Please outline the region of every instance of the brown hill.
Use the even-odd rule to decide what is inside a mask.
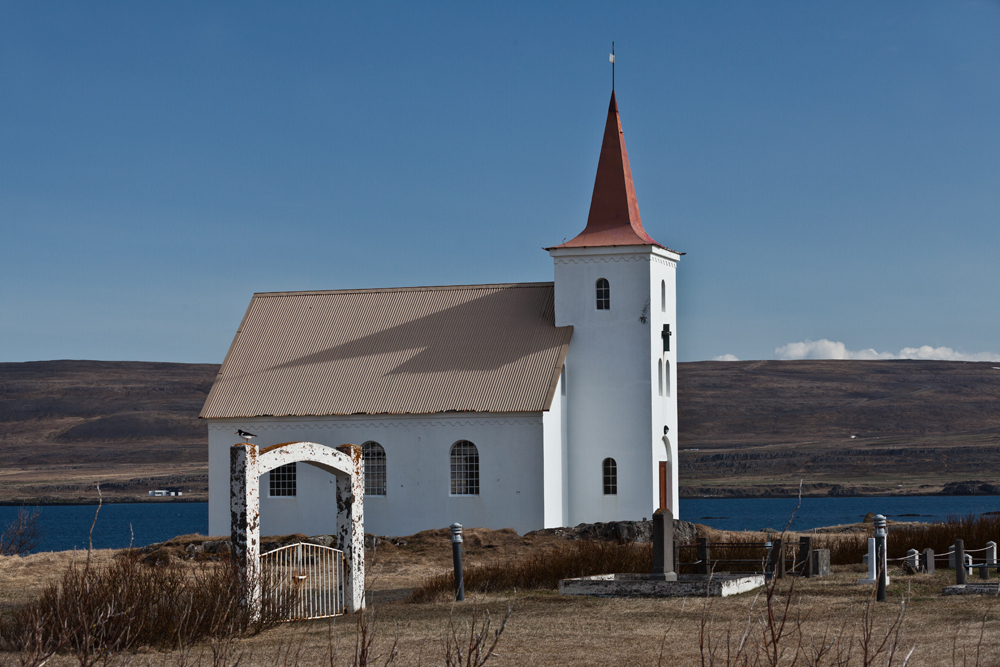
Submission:
[[[796,492],[800,478],[808,493],[827,494],[942,492],[980,493],[997,491],[1000,466],[1000,370],[990,363],[899,361],[768,361],[764,362],[700,362],[679,364],[681,490],[684,495],[770,495]],[[187,498],[204,500],[207,489],[207,428],[197,417],[219,366],[215,365],[130,362],[54,361],[0,364],[0,502],[39,501],[94,501],[98,482],[105,496],[120,500],[146,500],[150,488],[183,487]]]
[[[204,499],[207,488],[207,428],[197,418],[219,366],[210,364],[77,361],[0,363],[0,501],[17,502],[22,500],[93,501],[97,499],[96,484],[101,483],[103,495],[116,500],[145,499],[151,488],[182,487],[192,499]]]
[[[680,364],[679,377],[681,486],[685,495],[766,495],[795,493],[800,479],[807,492],[817,494],[931,493],[944,491],[955,492],[993,492],[1000,468],[1000,369],[996,364],[931,361],[820,361],[703,362]]]

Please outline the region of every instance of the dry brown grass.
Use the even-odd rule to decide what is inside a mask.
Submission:
[[[698,665],[713,650],[715,665],[739,664],[726,659],[727,650],[731,659],[750,622],[748,642],[761,641],[761,612],[767,608],[764,596],[749,594],[723,599],[668,600],[573,598],[540,592],[516,594],[513,611],[490,665]],[[995,597],[941,597],[941,587],[952,582],[953,572],[905,577],[892,572],[888,603],[871,605],[870,625],[865,626],[864,615],[871,587],[857,585],[861,567],[842,567],[830,578],[796,581],[780,664],[789,665],[798,651],[798,664],[812,665],[811,655],[827,646],[827,665],[839,640],[840,648],[853,647],[848,665],[862,665],[862,643],[866,628],[871,632],[870,645],[875,646],[885,635],[885,629],[898,617],[901,602],[906,601],[906,613],[895,641],[900,650],[892,664],[899,664],[912,648],[911,665],[994,665],[1000,663],[1000,625]],[[396,665],[444,665],[446,646],[453,624],[464,638],[476,608],[470,598],[466,603],[439,602],[416,604],[399,601],[377,604],[379,625],[370,648],[371,664],[383,664],[395,645]],[[243,665],[352,665],[358,632],[356,616],[284,625],[229,645],[229,657],[239,657]],[[132,655],[130,664],[193,665],[199,654],[205,666],[213,664],[213,645],[205,645],[190,653],[174,652]],[[506,593],[478,597],[480,615],[488,611],[497,627],[511,596]],[[775,595],[779,615],[792,581],[781,581]],[[63,655],[52,663],[55,667],[76,663]],[[871,664],[887,665],[884,654]]]
[[[489,665],[551,665],[618,664],[639,665],[766,664],[768,607],[778,621],[786,619],[778,664],[816,664],[816,654],[825,652],[818,664],[833,664],[838,651],[844,665],[864,665],[866,636],[869,656],[888,638],[874,664],[887,665],[887,646],[897,649],[892,664],[899,664],[912,648],[911,665],[1000,665],[1000,606],[995,596],[941,596],[942,587],[954,583],[954,571],[907,576],[890,567],[889,603],[869,603],[872,587],[856,584],[866,572],[861,563],[836,567],[832,578],[779,580],[771,605],[765,595],[746,594],[727,599],[610,599],[561,597],[551,591],[517,591],[513,611]],[[395,665],[444,665],[447,646],[468,637],[477,599],[480,629],[486,611],[498,628],[514,591],[473,594],[461,605],[443,598],[421,604],[404,601],[405,593],[430,575],[446,574],[452,564],[447,530],[411,536],[404,545],[381,545],[370,568],[370,610],[377,610],[377,622],[366,625],[366,664],[382,664],[395,652]],[[334,620],[284,624],[245,639],[203,643],[187,651],[141,652],[113,658],[108,664],[195,665],[239,664],[244,665],[354,665],[362,626],[356,616]],[[547,553],[558,540],[533,540],[509,531],[467,531],[467,567]],[[67,562],[67,555],[38,555],[0,561],[0,596],[13,600],[5,582],[23,582]],[[55,656],[53,666],[78,664],[71,656]],[[886,633],[906,603],[898,633]],[[733,535],[711,534],[711,540],[733,539]],[[14,656],[0,656],[0,665],[14,661]],[[735,659],[741,641],[744,648],[739,660]],[[20,569],[9,575],[10,564]]]

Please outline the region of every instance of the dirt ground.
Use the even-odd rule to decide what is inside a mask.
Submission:
[[[463,604],[445,600],[419,604],[405,601],[406,593],[428,577],[451,570],[451,548],[444,528],[381,544],[369,555],[368,608],[377,618],[373,651],[384,659],[397,640],[397,665],[445,664],[445,642],[453,627],[463,643],[468,641],[470,619],[477,610],[482,623],[488,611],[492,634],[500,625],[509,604],[513,608],[490,665],[567,665],[616,664],[639,665],[702,665],[702,651],[716,651],[715,664],[726,665],[726,646],[731,653],[742,640],[752,653],[763,647],[768,596],[760,591],[722,599],[608,599],[559,596],[555,591],[510,591],[470,597]],[[942,570],[935,575],[906,575],[892,570],[888,603],[869,603],[872,587],[856,583],[866,570],[860,565],[835,567],[832,577],[805,580],[783,579],[774,600],[779,619],[790,592],[791,598],[784,638],[778,644],[785,652],[782,664],[789,664],[798,650],[801,664],[813,664],[808,657],[825,645],[831,652],[851,646],[851,664],[861,664],[863,638],[870,633],[869,653],[875,651],[902,610],[904,614],[899,634],[891,637],[897,649],[894,665],[912,650],[911,665],[1000,665],[1000,610],[996,596],[942,596],[943,587],[954,582],[954,571]],[[232,664],[238,656],[242,665],[302,664],[353,665],[359,618],[348,616],[335,619],[288,623],[225,647]],[[85,559],[87,553],[76,551],[0,559],[0,606],[26,603],[47,583],[56,580],[71,561]],[[515,532],[472,529],[466,534],[466,563],[470,566],[495,559],[516,558],[561,540],[552,536],[519,537]],[[152,652],[128,657],[130,664],[180,665],[194,663],[199,657],[207,666],[221,647],[205,645],[187,655]],[[92,561],[100,565],[114,556],[114,551],[96,551]],[[75,664],[69,657],[57,657],[50,665]],[[869,623],[864,622],[866,607],[872,610]]]

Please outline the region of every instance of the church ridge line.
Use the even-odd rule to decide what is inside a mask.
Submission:
[[[321,290],[254,292],[254,296],[297,296],[387,292],[440,291],[515,288],[528,288],[551,287],[555,283],[551,281],[543,282],[494,283],[478,284],[446,285],[411,286],[405,287],[353,288],[330,290]]]

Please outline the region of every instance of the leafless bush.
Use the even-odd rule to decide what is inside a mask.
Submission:
[[[467,592],[482,592],[521,589],[556,589],[561,579],[613,572],[622,573],[639,573],[650,572],[652,568],[652,545],[644,544],[608,542],[593,540],[580,540],[538,552],[517,560],[500,560],[490,563],[467,567],[464,572],[465,588]],[[454,574],[446,573],[429,579],[410,594],[409,601],[422,602],[436,599],[454,591]]]
[[[37,547],[40,541],[40,533],[38,527],[38,521],[39,513],[37,509],[30,511],[23,507],[18,510],[17,516],[12,522],[7,524],[0,536],[0,555],[5,556],[23,555]]]
[[[455,624],[454,609],[449,619],[449,627],[445,640],[444,655],[446,667],[480,667],[495,655],[501,637],[513,610],[513,598],[508,603],[505,613],[498,628],[492,629],[492,621],[489,611],[479,606],[478,601],[474,603],[469,621],[464,624]]]
[[[150,567],[141,563],[137,551],[124,551],[106,567],[70,565],[60,582],[51,585],[43,591],[38,600],[11,612],[0,626],[0,650],[20,650],[27,638],[35,644],[39,655],[64,650],[73,655],[83,667],[106,661],[108,656],[142,647],[169,648],[185,647],[202,640],[254,633],[278,623],[284,610],[268,602],[273,596],[266,596],[261,616],[254,619],[243,602],[247,583],[231,562],[205,567],[189,575],[179,567]]]

